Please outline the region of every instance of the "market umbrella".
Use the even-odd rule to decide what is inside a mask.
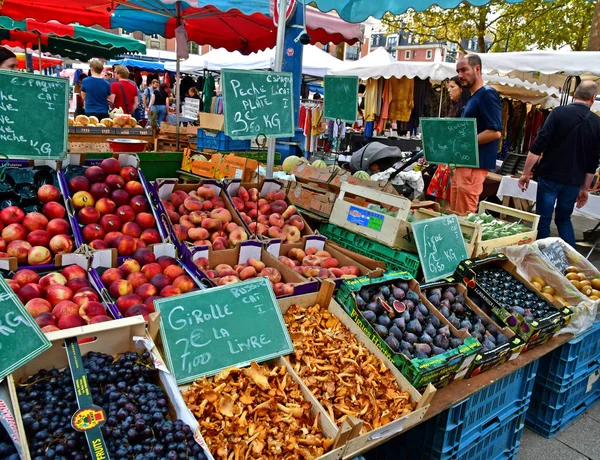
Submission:
[[[155,62],[151,61],[139,60],[128,58],[123,59],[115,60],[108,61],[107,65],[113,66],[118,65],[122,65],[126,67],[131,68],[137,69],[141,71],[152,72],[160,72],[165,70],[165,64],[161,62]]]
[[[0,16],[0,42],[4,45],[23,48],[29,47],[53,54],[83,61],[87,61],[93,57],[112,58],[127,52],[145,54],[146,50],[146,44],[137,40],[87,27],[76,25],[64,25],[56,21],[52,21],[44,23],[29,19],[21,21],[17,21],[5,16]]]

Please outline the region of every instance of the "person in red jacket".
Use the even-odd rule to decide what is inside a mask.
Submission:
[[[115,73],[117,77],[117,81],[113,82],[110,86],[111,92],[114,96],[113,108],[121,108],[125,114],[134,114],[139,102],[138,97],[138,91],[135,85],[129,78],[129,70],[124,66],[118,64],[115,68]]]

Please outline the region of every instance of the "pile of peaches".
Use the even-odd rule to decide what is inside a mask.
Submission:
[[[226,209],[224,201],[217,194],[216,189],[208,185],[203,185],[188,193],[182,190],[175,190],[168,200],[161,200],[174,229],[175,235],[180,242],[188,242],[196,246],[207,246],[215,250],[221,250],[231,248],[248,239],[248,235],[244,228],[233,222],[233,217],[230,211]]]
[[[17,295],[43,332],[50,332],[108,321],[112,319],[107,313],[99,295],[88,280],[86,270],[77,265],[71,265],[64,268],[59,272],[52,272],[42,276],[35,271],[28,269],[18,270],[11,279],[7,280],[8,284]]]
[[[149,314],[155,311],[153,301],[161,298],[175,296],[195,290],[197,286],[191,277],[187,275],[176,259],[168,256],[156,256],[150,249],[140,248],[134,253],[132,258],[126,260],[117,268],[106,269],[101,275],[101,281],[108,291],[122,315],[126,317],[142,315],[147,319]]]
[[[281,239],[282,242],[295,243],[301,240],[301,233],[305,226],[303,218],[299,215],[295,206],[287,204],[285,191],[281,190],[275,190],[268,192],[264,198],[260,198],[260,191],[256,188],[251,188],[247,190],[241,185],[236,196],[232,198],[232,203],[240,213],[242,218],[253,234]]]
[[[315,247],[311,246],[303,250],[299,248],[293,248],[289,250],[287,256],[280,256],[279,260],[293,269],[305,277],[340,279],[356,278],[360,273],[358,267],[353,265],[338,267],[339,261],[335,258],[327,251],[323,250],[319,250]]]
[[[116,158],[109,158],[102,161],[100,165],[88,167],[83,174],[71,177],[68,182],[72,202],[77,214],[77,220],[81,227],[82,240],[95,250],[116,248],[119,256],[131,256],[137,249],[144,248],[148,245],[160,243],[162,240],[156,226],[156,222],[136,168],[129,166],[122,167]]]
[[[51,263],[55,255],[73,252],[74,246],[70,234],[70,225],[65,219],[66,211],[64,206],[58,202],[61,200],[60,190],[56,187],[48,184],[41,186],[37,193],[38,200],[43,203],[42,212],[30,212],[26,214],[24,210],[16,206],[8,206],[0,211],[0,258],[15,257],[20,265],[42,265]]]

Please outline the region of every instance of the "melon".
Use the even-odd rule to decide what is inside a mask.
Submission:
[[[206,157],[204,155],[196,154],[191,156],[192,160],[194,160],[206,162],[208,161]]]
[[[371,180],[371,178],[369,174],[367,172],[363,171],[358,171],[354,173],[353,176],[354,177],[358,179],[365,180]]]
[[[317,160],[312,163],[313,168],[314,167],[321,168],[327,168],[327,164],[322,160]]]
[[[282,166],[283,171],[287,173],[287,174],[291,174],[291,173],[296,166],[302,162],[303,162],[304,158],[299,157],[295,156],[289,156],[283,161]]]

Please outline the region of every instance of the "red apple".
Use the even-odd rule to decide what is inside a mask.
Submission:
[[[112,174],[116,174],[120,172],[121,168],[121,166],[118,160],[114,158],[107,158],[101,162],[100,166],[107,175]]]
[[[62,218],[54,218],[50,220],[45,230],[53,236],[60,234],[66,234],[70,233],[70,227],[68,222]]]
[[[106,175],[105,171],[99,166],[91,166],[86,169],[84,173],[86,178],[92,183],[97,183],[101,182],[105,179]]]
[[[56,202],[47,202],[42,208],[42,212],[47,218],[51,220],[56,219],[63,219],[66,214],[66,209],[60,204]]]
[[[46,184],[41,186],[38,190],[37,195],[39,202],[46,203],[54,201],[58,201],[60,198],[60,190],[55,186],[48,184]]]

